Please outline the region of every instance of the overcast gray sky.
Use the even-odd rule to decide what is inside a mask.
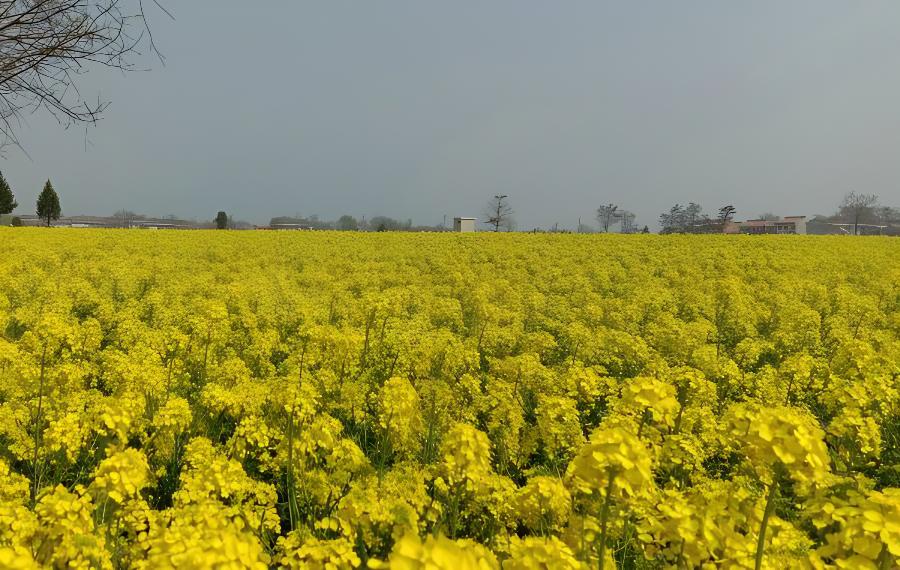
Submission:
[[[639,223],[654,226],[659,213],[676,202],[697,201],[709,212],[733,202],[741,219],[769,211],[786,215],[830,212],[848,189],[879,194],[884,202],[900,206],[900,2],[892,1],[584,1],[305,1],[165,0],[177,22],[156,14],[151,23],[168,65],[146,58],[138,62],[152,71],[124,75],[101,71],[83,77],[82,92],[113,101],[98,128],[63,131],[49,117],[31,115],[20,136],[30,158],[11,148],[0,163],[21,205],[16,212],[31,213],[43,181],[50,176],[60,194],[64,214],[109,213],[122,208],[153,215],[176,214],[211,219],[220,208],[239,218],[262,224],[275,215],[388,215],[430,225],[455,215],[480,215],[490,195],[508,193],[521,229],[593,220],[597,205],[611,201],[637,213]]]

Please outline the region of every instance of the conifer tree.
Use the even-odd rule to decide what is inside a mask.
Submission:
[[[0,214],[10,214],[18,205],[9,185],[1,173],[0,174]]]
[[[48,179],[37,201],[37,207],[36,212],[39,218],[46,220],[48,226],[50,226],[51,220],[58,220],[61,214],[61,209],[58,196],[49,179]]]

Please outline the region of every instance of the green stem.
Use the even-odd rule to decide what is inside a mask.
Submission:
[[[612,498],[612,494],[616,475],[611,468],[608,473],[609,480],[606,491],[606,495],[601,512],[601,525],[598,566],[599,570],[603,570],[605,562],[606,546],[607,530],[610,506]]]
[[[642,414],[639,426],[637,432],[637,437],[640,439],[643,429],[647,422],[651,417],[651,413],[650,408],[646,408]]]
[[[757,545],[755,560],[755,570],[761,569],[765,545],[765,540],[768,522],[771,515],[774,510],[774,501],[777,491],[778,486],[777,481],[773,479],[773,481],[770,485],[766,500],[763,517],[761,522]]]
[[[45,377],[45,367],[46,361],[47,345],[45,344],[43,348],[40,367],[39,391],[38,398],[38,405],[35,418],[34,435],[34,450],[32,468],[33,466],[33,481],[31,497],[32,503],[36,502],[37,495],[40,488],[40,475],[38,467],[39,458],[39,451],[41,443],[42,428],[41,424]]]
[[[461,491],[460,484],[455,484],[452,488],[451,502],[450,507],[450,514],[448,526],[449,536],[450,539],[455,539],[458,522],[458,516],[460,505],[460,495]]]
[[[299,507],[297,500],[294,469],[293,450],[293,446],[295,426],[294,420],[296,408],[296,395],[295,400],[292,406],[289,419],[286,481],[289,516],[290,527],[292,531],[296,530],[300,518]],[[303,368],[306,349],[306,343],[304,343],[300,358],[298,381],[298,395],[302,387],[302,382]]]
[[[290,528],[292,531],[296,530],[299,518],[299,510],[297,502],[294,478],[293,451],[294,423],[294,411],[292,408],[289,420],[288,433],[288,445],[287,458],[286,481]]]
[[[887,548],[887,545],[883,545],[882,549],[876,561],[878,565],[879,570],[888,570],[891,566],[891,556]]]

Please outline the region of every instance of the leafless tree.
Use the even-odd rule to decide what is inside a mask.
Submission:
[[[600,226],[604,233],[608,233],[610,227],[616,223],[620,219],[622,214],[617,205],[610,203],[609,204],[600,206],[597,210],[597,219]]]
[[[900,224],[900,208],[889,207],[887,206],[877,207],[876,215],[879,223],[888,225],[895,224]]]
[[[507,200],[509,196],[505,195],[495,195],[489,202],[485,211],[485,216],[487,219],[487,224],[493,226],[495,233],[499,231],[501,227],[508,231],[512,230],[514,226],[513,211]]]
[[[65,126],[96,123],[109,104],[101,99],[93,100],[79,91],[77,77],[93,67],[106,67],[125,71],[134,70],[133,56],[140,54],[142,46],[162,57],[153,40],[144,9],[143,0],[0,0],[0,133],[3,144],[17,143],[16,131],[20,128],[24,114],[42,109],[49,111]],[[157,0],[147,0],[170,16]]]
[[[854,228],[854,235],[859,235],[859,225],[871,220],[874,216],[878,201],[878,196],[874,194],[862,194],[852,191],[845,195],[840,207],[839,212],[840,216],[846,221],[853,224]]]
[[[628,234],[636,232],[635,224],[636,216],[634,213],[623,209],[620,213],[621,224],[620,225],[621,233]]]

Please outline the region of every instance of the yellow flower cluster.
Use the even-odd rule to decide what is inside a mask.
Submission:
[[[423,542],[415,535],[408,535],[398,541],[390,555],[389,566],[392,570],[490,570],[499,568],[496,557],[488,550],[481,545],[467,543],[463,541],[452,541],[441,535],[436,537],[428,536]]]
[[[679,407],[676,397],[676,390],[675,386],[653,378],[639,377],[630,382],[622,389],[622,410],[634,413],[638,418],[639,428],[649,421],[668,426],[673,426]]]
[[[527,528],[541,534],[545,534],[550,531],[559,528],[567,522],[570,514],[572,498],[570,493],[562,481],[555,477],[541,476],[533,476],[528,481],[526,485],[520,489],[517,496],[516,511],[518,517]]]
[[[103,534],[97,534],[93,517],[94,507],[89,496],[82,487],[76,487],[72,492],[58,484],[55,488],[49,489],[42,495],[35,507],[35,512],[37,516],[38,530],[29,542],[35,551],[37,561],[54,567],[94,568],[113,568],[112,559]]]
[[[549,396],[542,397],[535,411],[536,417],[536,426],[546,453],[551,459],[560,458],[568,458],[572,453],[584,440],[579,414],[576,406],[576,402],[566,397]]]
[[[513,537],[509,546],[509,558],[503,562],[503,570],[543,570],[548,569],[581,570],[587,567],[577,559],[573,551],[565,544],[556,537],[543,538],[535,537],[527,537],[523,539]]]
[[[840,567],[851,568],[878,568],[895,567],[900,563],[900,489],[892,488],[883,492],[873,491],[866,494],[856,494],[845,504],[836,508],[830,504],[825,509],[832,525],[837,531],[827,535],[827,542],[817,553],[825,558],[834,561]]]
[[[824,481],[829,472],[829,459],[822,430],[809,415],[789,408],[779,407],[762,407],[754,409],[740,404],[730,409],[730,421],[732,436],[762,481],[770,484],[775,471],[781,470],[799,483],[806,486]]]
[[[485,235],[298,232],[143,232],[0,228],[0,568],[356,569],[743,568],[892,568],[900,566],[900,241],[874,238],[690,236]]]
[[[109,457],[101,461],[95,472],[91,488],[98,496],[107,498],[121,505],[126,499],[135,499],[139,497],[140,491],[149,485],[149,469],[146,457],[143,453],[132,448],[116,452]]]
[[[461,485],[470,490],[479,488],[487,482],[492,472],[490,453],[490,444],[486,434],[467,424],[459,423],[446,432],[441,453],[442,457],[441,472],[447,484],[451,486]]]
[[[279,539],[279,548],[282,553],[278,560],[279,567],[294,570],[331,569],[337,570],[359,568],[362,561],[355,552],[352,543],[345,539],[324,540],[313,538],[303,539],[296,531],[287,536]]]
[[[209,505],[193,505],[176,510],[167,525],[155,531],[151,537],[144,567],[150,569],[180,570],[184,568],[213,569],[224,568],[264,570],[268,567],[269,558],[253,532],[238,521],[225,519],[217,509]]]
[[[650,454],[636,435],[617,427],[611,428],[600,427],[593,432],[588,442],[580,450],[569,466],[567,475],[577,491],[588,494],[597,494],[604,498],[610,495],[633,497],[641,495],[653,485]]]
[[[386,431],[385,436],[392,447],[399,454],[407,456],[419,448],[422,431],[422,420],[419,407],[419,396],[415,389],[407,378],[394,377],[387,380],[381,390],[380,399],[379,424]]]

